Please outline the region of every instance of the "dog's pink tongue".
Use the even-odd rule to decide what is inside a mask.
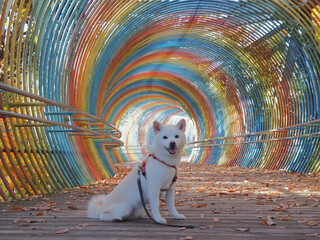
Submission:
[[[176,149],[169,149],[170,154],[172,154],[172,155],[176,153]]]

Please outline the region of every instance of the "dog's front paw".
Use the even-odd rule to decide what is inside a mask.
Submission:
[[[159,218],[155,218],[155,221],[161,224],[166,224],[167,222],[167,220],[166,219],[162,217],[157,217]]]
[[[186,218],[184,215],[180,214],[175,214],[174,217],[176,220],[185,220]]]

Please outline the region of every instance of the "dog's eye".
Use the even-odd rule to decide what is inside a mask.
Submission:
[[[175,138],[179,138],[179,135],[175,135]]]
[[[167,136],[163,136],[163,139],[168,139],[168,137]]]

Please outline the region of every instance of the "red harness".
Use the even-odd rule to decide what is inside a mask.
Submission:
[[[178,180],[177,179],[178,177],[177,178],[178,173],[177,169],[175,165],[170,165],[163,161],[159,159],[152,153],[148,155],[150,156],[148,157],[151,157],[156,160],[167,166],[175,169],[175,174],[173,179],[172,182],[173,183]],[[145,168],[146,164],[146,160],[144,161],[140,164],[138,168],[139,170],[146,179],[146,170]]]

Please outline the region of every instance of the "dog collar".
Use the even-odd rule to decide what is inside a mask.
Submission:
[[[150,156],[148,157],[151,157],[156,160],[167,166],[175,169],[175,173],[174,177],[172,181],[172,183],[176,181],[177,181],[178,176],[177,178],[178,173],[177,169],[175,165],[170,165],[163,161],[159,159],[152,153],[148,155]],[[142,174],[145,178],[146,176],[145,166],[146,164],[146,160],[144,161],[140,164],[138,168],[139,168],[139,172],[140,170]]]

